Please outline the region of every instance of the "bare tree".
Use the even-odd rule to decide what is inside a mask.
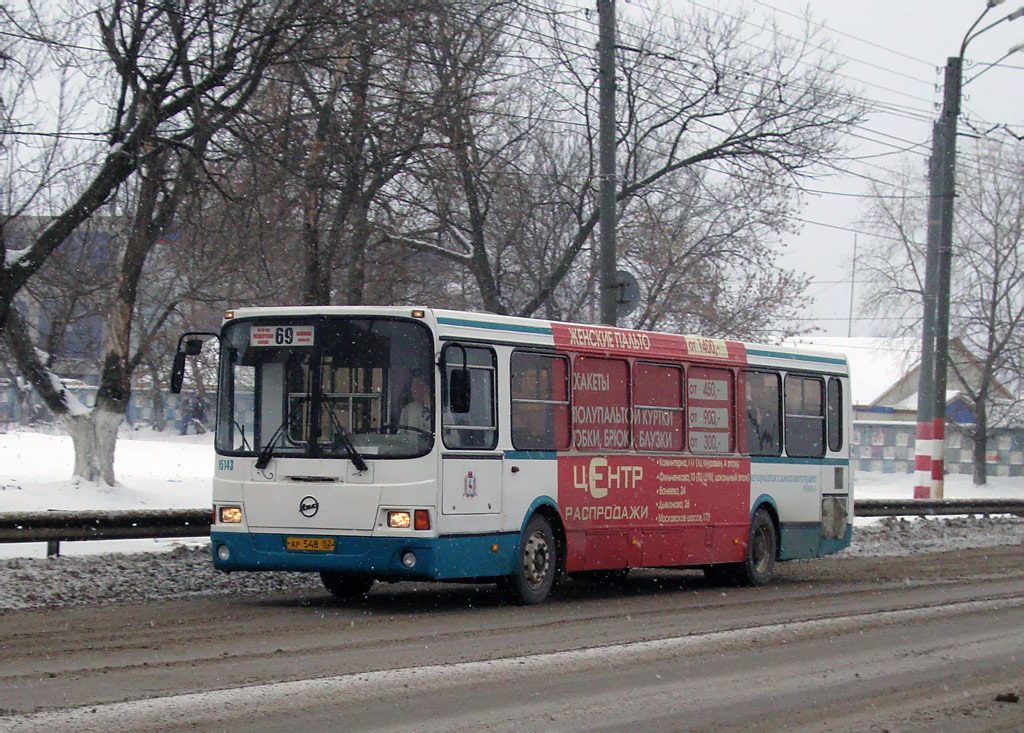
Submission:
[[[994,428],[1020,419],[1020,385],[1024,370],[1024,262],[1019,251],[1024,240],[1024,155],[1017,144],[981,139],[960,156],[955,214],[949,330],[951,338],[959,339],[969,354],[949,353],[949,366],[953,378],[974,405],[975,424],[961,427],[973,441],[973,480],[977,484],[987,483],[986,449]],[[871,278],[867,306],[892,317],[893,331],[907,335],[919,331],[923,299],[927,190],[925,178],[906,168],[887,186],[875,186],[866,222],[879,235],[862,261]]]
[[[92,57],[80,59],[84,68],[94,63],[98,79],[110,82],[108,146],[90,166],[87,184],[16,256],[5,257],[0,270],[0,325],[19,367],[54,413],[66,418],[76,451],[75,476],[114,484],[113,455],[116,433],[131,395],[131,375],[150,339],[145,336],[133,351],[132,321],[145,262],[158,239],[169,231],[185,191],[197,180],[209,139],[243,108],[289,39],[299,34],[310,3],[288,0],[271,3],[242,0],[228,3],[206,0],[176,4],[114,1],[88,14],[96,24],[97,49]],[[95,406],[89,410],[74,402],[36,355],[27,324],[13,305],[14,297],[69,235],[98,211],[137,173],[130,211],[131,224],[123,239],[106,321],[100,379]],[[164,320],[173,310],[173,302],[165,305]]]
[[[840,131],[861,117],[861,106],[836,82],[835,65],[812,26],[796,41],[777,33],[767,33],[760,48],[750,47],[742,20],[697,10],[672,26],[657,14],[624,25],[617,61],[620,84],[617,197],[620,225],[634,240],[626,244],[638,264],[648,259],[650,274],[659,269],[640,233],[651,210],[674,211],[673,235],[693,259],[686,272],[697,277],[735,277],[737,283],[723,289],[704,283],[708,297],[699,303],[671,299],[680,292],[663,282],[644,283],[657,299],[639,319],[644,325],[671,325],[664,313],[677,312],[677,323],[695,322],[725,333],[739,321],[742,298],[773,303],[771,318],[786,314],[785,303],[801,296],[806,280],[777,269],[765,241],[784,231],[803,175],[838,153]],[[450,17],[437,23],[433,47],[441,146],[424,165],[418,188],[405,191],[404,200],[424,202],[417,221],[431,236],[394,230],[395,238],[423,252],[434,252],[471,274],[482,307],[499,313],[580,315],[579,286],[593,278],[593,262],[580,256],[589,250],[598,220],[596,78],[593,72],[593,27],[566,24],[565,14],[492,3],[452,3]],[[665,204],[682,190],[687,202],[673,208]],[[726,305],[720,319],[706,309]],[[730,304],[720,296],[733,291]],[[663,262],[680,262],[674,254]]]
[[[707,334],[711,336],[770,341],[798,334],[799,330],[787,325],[807,300],[800,295],[806,286],[807,278],[775,266],[775,237],[790,204],[775,191],[744,178],[718,182],[708,181],[701,171],[689,171],[667,182],[659,196],[647,195],[635,204],[620,234],[620,261],[644,283],[640,305],[629,321],[638,328]]]
[[[313,304],[379,302],[386,295],[393,278],[373,266],[380,249],[387,247],[375,223],[376,210],[387,205],[386,187],[404,171],[411,155],[420,147],[430,111],[422,79],[424,72],[423,31],[441,0],[399,1],[333,0],[331,18],[283,64],[235,130],[252,167],[275,184],[254,192],[266,207],[282,211],[280,220],[253,220],[257,227],[275,229],[285,222],[287,246],[303,266],[297,299]],[[290,212],[279,203],[290,201]]]

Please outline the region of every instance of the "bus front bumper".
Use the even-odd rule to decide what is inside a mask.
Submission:
[[[286,540],[295,534],[211,531],[211,548],[214,567],[223,571],[270,571],[337,572],[368,576],[380,580],[430,580],[498,577],[513,572],[518,543],[518,533],[450,536],[425,538],[319,535],[333,540],[333,551],[286,549]],[[412,565],[407,564],[409,552],[415,560]]]

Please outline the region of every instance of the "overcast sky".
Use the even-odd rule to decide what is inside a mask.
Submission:
[[[901,149],[924,143],[915,149],[923,167],[930,146],[931,128],[941,101],[942,68],[948,56],[956,56],[966,31],[985,8],[985,0],[813,0],[669,0],[662,8],[682,14],[694,6],[731,12],[742,8],[758,19],[773,13],[782,25],[796,29],[805,10],[826,26],[824,34],[834,41],[847,82],[875,109],[848,139],[851,156],[863,159],[849,162],[849,170],[864,177],[883,178],[898,166]],[[817,303],[803,315],[805,323],[828,335],[847,335],[849,328],[852,264],[858,217],[863,213],[868,183],[863,177],[835,175],[809,184],[815,189],[844,195],[809,195],[802,214],[802,234],[788,239],[782,265],[814,276],[811,292]],[[985,128],[997,123],[1011,124],[1019,135],[1024,133],[1024,53],[1016,53],[965,87],[962,116]],[[1024,41],[1024,19],[1002,23],[975,39],[967,49],[964,75],[965,80],[1005,54],[1013,46]],[[854,301],[852,335],[883,335],[884,323],[859,318],[859,292]],[[1010,0],[988,11],[979,29],[1017,9],[1024,0]],[[866,243],[865,235],[858,236],[861,249]]]

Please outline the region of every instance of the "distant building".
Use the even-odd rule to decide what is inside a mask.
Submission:
[[[850,362],[854,428],[852,437],[854,465],[859,470],[893,473],[913,473],[920,363],[920,340],[911,338],[837,337],[810,336],[791,339],[788,343],[845,354]],[[947,424],[945,465],[947,473],[971,473],[973,468],[973,441],[967,433],[975,421],[975,406],[955,372],[951,368],[947,372],[946,413]],[[990,475],[1024,476],[1024,425],[996,428],[988,444],[987,459]],[[981,372],[979,361],[958,339],[949,339],[950,360],[956,364],[969,382]],[[1014,397],[1003,384],[995,384],[997,398],[1009,400]]]
[[[811,337],[792,338],[792,343],[845,354],[850,362],[851,374],[851,395],[855,420],[916,422],[920,365],[920,340],[908,338],[858,337]],[[975,420],[975,408],[956,372],[951,368],[947,369],[946,420],[955,424],[973,424]],[[981,366],[978,359],[956,338],[949,340],[950,361],[956,363],[969,382],[974,378],[980,378]],[[995,385],[996,397],[1011,400],[1013,396],[1001,383]]]

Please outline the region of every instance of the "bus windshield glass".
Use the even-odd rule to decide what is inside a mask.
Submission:
[[[431,333],[422,323],[388,318],[304,316],[296,318],[278,317],[236,321],[226,325],[222,336],[216,445],[218,453],[229,455],[256,455],[264,452],[275,457],[351,458],[353,450],[363,457],[409,458],[426,454],[434,444],[434,407]]]

